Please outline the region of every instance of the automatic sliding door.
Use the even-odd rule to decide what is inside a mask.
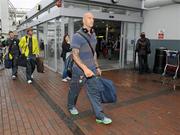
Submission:
[[[135,55],[135,47],[136,41],[140,32],[140,24],[138,23],[124,23],[126,24],[125,27],[125,31],[126,35],[125,33],[126,37],[125,35],[124,47],[123,51],[124,59],[123,57],[124,64],[123,68],[132,68],[130,69],[134,68],[136,62]]]
[[[56,43],[55,39],[56,41],[56,35],[55,24],[55,20],[50,21],[48,23],[47,38],[47,59],[49,68],[50,68],[54,71],[56,71],[56,59],[55,61],[56,57],[56,46],[55,41]]]
[[[97,20],[95,20],[94,28],[97,36],[97,41],[96,50],[98,58],[98,63],[99,61],[100,66],[103,70],[107,70],[118,69],[120,68],[119,59],[119,58],[121,54],[120,50],[121,42],[120,44],[121,30],[121,22],[119,21],[98,20]]]

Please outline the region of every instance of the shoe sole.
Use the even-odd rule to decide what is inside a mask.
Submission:
[[[69,82],[66,80],[67,81],[63,80],[62,80],[62,82]]]
[[[78,115],[79,113],[80,112],[74,113],[73,113],[70,111],[69,111],[71,115]]]
[[[74,116],[79,114],[80,113],[75,114],[71,114],[73,113],[70,114]]]
[[[16,78],[17,77],[12,77],[12,80],[15,80]]]
[[[71,115],[78,115],[80,113],[72,113],[70,112]]]
[[[103,124],[107,125],[112,123],[112,121],[107,123],[105,123],[101,120],[96,119],[96,123],[101,124]]]
[[[32,84],[32,82],[27,82],[28,84]]]

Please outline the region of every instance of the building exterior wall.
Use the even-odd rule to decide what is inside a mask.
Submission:
[[[128,7],[137,8],[141,8],[142,4],[141,5],[142,1],[140,0],[118,0],[120,1],[116,4],[119,5]],[[99,2],[112,4],[112,0],[89,0],[92,1]]]
[[[149,55],[148,64],[149,62],[149,67],[152,71],[154,66],[155,61],[155,57],[156,49],[163,48],[161,47],[171,50],[180,50],[180,40],[150,40],[151,44],[151,55]],[[163,55],[162,57],[162,54],[159,54],[161,58],[158,59],[162,59]]]
[[[119,29],[119,39],[122,44],[121,47],[121,52],[119,51],[117,56],[118,58],[117,63],[115,63],[116,68],[127,68],[131,66],[133,62],[133,51],[137,35],[139,36],[140,29],[140,25],[143,21],[141,5],[141,0],[120,0],[119,3],[114,3],[110,0],[91,0],[87,1],[77,0],[64,0],[61,7],[57,7],[54,0],[42,0],[39,4],[41,5],[41,9],[39,12],[35,7],[29,12],[26,15],[20,22],[18,26],[18,32],[22,34],[28,27],[32,27],[34,31],[36,30],[38,38],[44,40],[45,48],[44,52],[43,52],[45,60],[44,62],[47,67],[56,72],[62,73],[63,69],[63,62],[60,56],[62,48],[62,43],[63,37],[65,33],[69,33],[71,38],[75,31],[75,23],[81,22],[84,13],[90,11],[95,15],[95,19],[118,22],[121,24],[121,29]],[[81,25],[76,26],[76,28],[80,29]]]
[[[152,9],[153,10],[144,11],[144,22],[142,26],[142,31],[145,31],[147,36],[151,39],[158,39],[158,35],[157,34],[159,31],[163,31],[164,33],[164,39],[171,40],[180,40],[180,25],[179,27],[180,21],[180,4],[175,4],[173,5],[165,6],[160,8]]]
[[[141,9],[142,7],[142,1],[140,0],[121,0],[117,3],[114,4],[112,1],[113,0],[92,0],[86,1],[76,0],[61,0],[63,1],[62,6],[63,8],[63,3],[69,1],[67,2],[71,2],[72,1],[72,2],[81,3],[87,3],[89,2],[94,3],[98,3],[102,4],[103,7],[103,3],[107,5],[111,5],[111,6],[115,5],[119,5],[119,6],[131,8],[137,9]],[[55,2],[54,0],[41,0],[39,3],[39,4],[41,8],[39,12],[37,9],[37,7],[35,7],[22,18],[21,23],[27,19],[25,18],[29,18],[37,14],[42,11],[42,13],[44,9],[48,7],[50,8],[51,6],[52,8]]]
[[[9,18],[8,5],[8,1],[6,0],[0,0],[0,16],[2,27],[2,34],[4,35],[8,33],[9,29]]]

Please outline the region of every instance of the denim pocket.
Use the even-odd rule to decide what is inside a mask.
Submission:
[[[103,87],[100,81],[99,81],[98,77],[93,77],[89,79],[87,79],[87,88],[88,88],[90,93],[100,93],[98,92],[103,91]]]

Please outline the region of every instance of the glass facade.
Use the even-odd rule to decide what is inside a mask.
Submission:
[[[46,57],[48,62],[48,66],[53,69],[55,69],[56,63],[55,64],[56,52],[56,46],[55,41],[56,43],[55,39],[56,41],[56,29],[55,20],[50,20],[52,21],[48,21],[47,24],[47,50]]]
[[[134,67],[136,62],[135,57],[135,52],[136,42],[139,37],[140,33],[140,24],[138,23],[127,23],[127,37],[126,35],[127,39],[125,44],[126,46],[126,56],[125,65],[127,66],[124,66],[128,68],[132,68]]]
[[[134,61],[134,55],[135,43],[139,35],[141,26],[140,23],[122,21],[111,18],[111,20],[101,19],[96,18],[95,21],[94,28],[97,36],[98,44],[97,43],[98,48],[96,50],[99,55],[98,59],[103,69],[120,68],[132,68]],[[54,71],[60,72],[62,73],[64,64],[61,57],[62,48],[63,36],[68,33],[71,39],[73,35],[82,25],[82,18],[76,17],[59,16],[51,20],[44,22],[33,27],[35,36],[36,34],[39,41],[39,45],[44,44],[44,50],[41,49],[41,56],[45,58],[45,63],[48,67]],[[89,11],[93,11],[94,14],[105,13],[110,15],[117,15],[134,16],[138,17],[141,16],[141,12],[142,11],[128,8],[127,9],[116,6],[114,7],[111,5],[106,5],[96,3],[92,4],[88,4],[87,2],[79,2],[81,3],[73,2],[64,2],[62,7],[67,9],[73,13],[73,9],[83,9]],[[57,12],[59,7],[54,6],[46,10],[39,15],[36,16],[21,26],[29,26],[32,22],[36,22],[40,19],[43,19],[50,15],[50,13]],[[102,46],[102,39],[105,39],[106,46]],[[109,62],[111,64],[105,64]]]

